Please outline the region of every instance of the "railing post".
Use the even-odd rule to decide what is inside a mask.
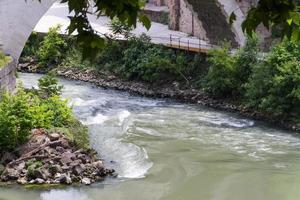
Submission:
[[[170,34],[170,47],[172,47],[172,34]]]
[[[179,49],[181,49],[180,38],[179,39]]]
[[[189,39],[188,41],[188,52],[189,50]]]
[[[201,51],[201,36],[199,39],[199,54]]]

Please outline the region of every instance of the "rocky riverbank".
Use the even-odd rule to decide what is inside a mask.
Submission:
[[[91,83],[97,86],[105,88],[126,91],[131,93],[149,97],[160,98],[170,98],[181,102],[197,104],[214,108],[219,110],[237,113],[243,116],[257,120],[261,120],[275,125],[279,127],[293,131],[300,132],[300,124],[296,124],[292,122],[283,120],[269,114],[250,109],[230,99],[215,99],[202,90],[187,88],[182,88],[179,83],[175,82],[164,85],[155,85],[141,82],[131,81],[127,81],[115,76],[108,72],[97,72],[92,69],[80,69],[73,67],[59,67],[52,70],[58,75],[65,78],[73,80],[78,80]],[[18,70],[22,72],[33,73],[45,73],[45,70],[36,67],[35,63],[23,63],[18,65]]]
[[[24,185],[29,184],[64,184],[68,185],[77,183],[87,185],[104,180],[105,177],[110,176],[116,176],[114,169],[107,169],[105,168],[101,159],[99,159],[99,155],[93,149],[79,149],[74,145],[61,133],[57,132],[49,133],[45,130],[41,129],[33,130],[33,133],[29,141],[25,144],[19,147],[16,151],[4,153],[1,157],[0,172],[1,176],[0,177],[1,181],[10,184],[16,183]]]

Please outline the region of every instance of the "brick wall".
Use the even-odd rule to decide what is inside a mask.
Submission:
[[[12,61],[4,67],[0,68],[0,87],[1,91],[13,91],[15,89],[16,85],[16,63],[13,61]]]

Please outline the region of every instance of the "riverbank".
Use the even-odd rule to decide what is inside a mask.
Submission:
[[[296,124],[292,122],[282,120],[282,119],[248,108],[230,99],[219,99],[213,98],[205,91],[201,90],[181,88],[179,83],[175,82],[156,85],[139,81],[128,81],[116,76],[109,72],[104,70],[101,72],[91,68],[87,69],[81,69],[74,67],[55,67],[51,71],[56,73],[57,75],[68,79],[88,82],[96,86],[105,88],[118,90],[148,97],[159,98],[169,98],[181,102],[201,105],[223,111],[236,113],[242,116],[257,120],[260,120],[269,123],[278,127],[297,132],[300,132],[300,124]],[[47,71],[40,68],[35,65],[33,61],[30,63],[25,63],[19,64],[18,69],[20,72],[35,73],[46,73]]]
[[[101,181],[108,176],[116,176],[114,170],[105,168],[97,152],[91,149],[84,149],[76,147],[65,135],[59,132],[49,132],[43,129],[35,129],[32,134],[29,141],[23,145],[19,146],[14,152],[5,152],[1,158],[0,170],[0,180],[6,184],[15,184],[17,183],[23,185],[33,184],[40,185],[49,185],[47,186],[62,184],[66,185],[77,184],[91,185],[93,183]]]

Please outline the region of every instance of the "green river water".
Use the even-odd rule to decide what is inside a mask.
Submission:
[[[27,190],[18,186],[6,188],[0,188],[0,200],[296,200],[300,199],[300,138],[292,133],[272,127],[262,123],[237,116],[232,114],[216,111],[208,108],[178,103],[168,100],[152,99],[129,95],[128,93],[102,89],[94,87],[89,84],[75,81],[60,80],[65,87],[62,97],[70,99],[75,113],[83,123],[89,126],[90,139],[93,146],[105,160],[106,165],[115,168],[120,177],[113,179],[108,179],[101,183],[88,187],[68,187],[63,189],[41,190]],[[19,79],[23,81],[25,87],[36,86],[39,75],[31,74],[21,74]]]

